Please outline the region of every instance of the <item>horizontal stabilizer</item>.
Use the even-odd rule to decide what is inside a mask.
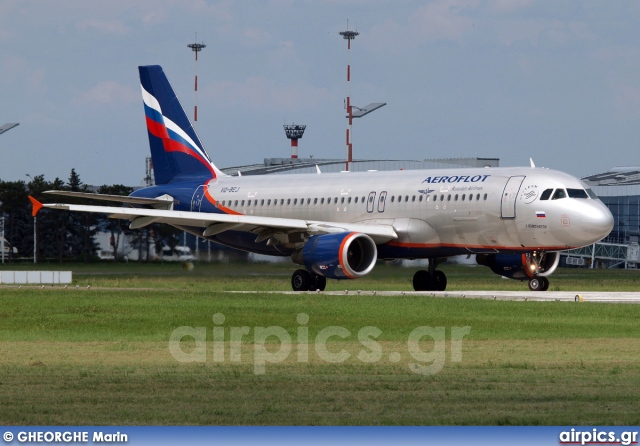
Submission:
[[[125,196],[105,194],[99,194],[83,192],[64,191],[50,190],[43,193],[49,194],[96,200],[124,203],[127,204],[148,205],[156,208],[171,209],[174,201],[172,197],[165,195],[155,198],[146,198]]]

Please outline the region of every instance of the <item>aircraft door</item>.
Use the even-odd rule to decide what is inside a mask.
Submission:
[[[191,209],[192,212],[200,212],[205,189],[206,185],[200,185],[196,190],[192,196]]]
[[[382,191],[379,196],[378,203],[378,211],[379,213],[383,213],[384,212],[387,194],[387,192],[386,191]]]
[[[375,205],[375,202],[376,192],[370,192],[370,193],[367,200],[367,212],[369,213],[373,213]]]
[[[501,202],[501,218],[515,218],[516,214],[515,205],[516,207],[516,199],[520,188],[526,176],[511,176],[507,182],[504,189]]]

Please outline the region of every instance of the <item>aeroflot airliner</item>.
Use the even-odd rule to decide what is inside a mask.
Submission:
[[[499,168],[461,168],[441,170],[409,170],[378,172],[315,174],[248,176],[227,176],[214,165],[201,143],[160,66],[140,66],[139,72],[156,184],[136,191],[127,197],[57,191],[48,193],[118,202],[130,207],[63,204],[42,204],[32,197],[35,215],[42,207],[84,212],[108,213],[110,217],[130,220],[132,230],[160,221],[208,240],[245,251],[276,256],[290,256],[293,262],[304,267],[293,272],[291,283],[295,291],[324,290],[327,279],[356,279],[371,273],[378,259],[428,259],[428,270],[418,270],[412,278],[415,291],[446,290],[447,276],[436,267],[448,256],[475,254],[478,262],[500,275],[519,280],[528,280],[530,290],[546,290],[550,284],[547,278],[558,266],[560,251],[592,244],[606,236],[613,228],[613,217],[607,208],[585,184],[570,175],[552,170],[531,167]]]

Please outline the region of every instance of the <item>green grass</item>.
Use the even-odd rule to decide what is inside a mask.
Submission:
[[[0,418],[2,424],[53,425],[150,424],[421,424],[639,425],[640,375],[640,305],[586,303],[501,301],[438,298],[410,295],[391,297],[366,295],[282,294],[275,293],[237,294],[230,290],[288,290],[291,264],[199,265],[192,271],[183,271],[179,265],[118,265],[60,266],[73,271],[77,287],[0,287]],[[637,290],[638,271],[559,270],[551,284],[567,289]],[[425,326],[445,328],[443,367],[435,373],[413,373],[410,363],[429,367],[433,362],[411,351],[407,342],[414,329]],[[444,265],[452,289],[514,289],[524,289],[521,283],[503,280],[484,269]],[[177,361],[168,348],[172,332],[182,326],[205,328],[206,340],[205,362],[186,363]],[[380,265],[369,279],[331,284],[336,289],[409,289],[412,270]],[[254,374],[258,349],[274,355],[284,347],[272,336],[265,345],[255,343],[256,327],[283,327],[293,344],[284,360],[265,364],[265,374]],[[232,327],[250,327],[242,342],[239,362],[231,361],[228,341],[223,362],[214,362],[213,327],[223,327],[227,342]],[[331,364],[316,348],[313,342],[322,330],[332,326],[347,328],[348,337],[332,337],[326,347],[331,353],[348,352],[347,360]],[[381,331],[375,340],[382,356],[367,364],[357,354],[372,352],[358,337],[359,330],[372,325]],[[461,342],[461,358],[455,359],[451,333],[453,327],[471,327]],[[436,343],[427,337],[419,341],[420,352],[431,353]],[[188,355],[196,345],[187,338],[179,346]],[[216,325],[211,317],[220,312],[226,317],[223,325]],[[310,316],[307,324],[296,322],[300,312]],[[309,344],[301,341],[302,328],[308,329]],[[308,347],[307,357],[297,356]]]

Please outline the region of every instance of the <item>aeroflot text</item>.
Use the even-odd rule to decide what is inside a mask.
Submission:
[[[471,182],[474,183],[479,182],[483,182],[491,175],[476,175],[474,176],[462,175],[460,176],[440,176],[428,177],[421,183],[432,183],[430,184],[439,183],[467,183]]]

